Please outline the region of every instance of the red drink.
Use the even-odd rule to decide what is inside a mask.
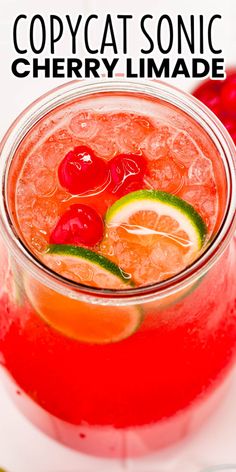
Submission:
[[[223,147],[220,151],[210,126],[215,126],[194,101],[176,92],[176,98],[183,99],[178,109],[172,102],[171,89],[161,86],[152,86],[142,95],[141,91],[91,95],[72,101],[74,84],[68,97],[69,103],[56,107],[30,130],[18,147],[8,175],[8,211],[16,231],[26,248],[21,244],[21,260],[14,244],[10,248],[15,257],[10,264],[4,259],[4,285],[1,297],[0,328],[0,348],[4,365],[23,392],[34,401],[32,421],[46,429],[37,415],[37,404],[50,415],[52,427],[50,434],[68,445],[90,453],[113,456],[141,454],[166,445],[180,438],[193,429],[213,406],[220,385],[230,369],[236,350],[235,243],[225,248],[232,233],[232,223],[235,201],[232,195],[229,211],[229,192],[235,192],[235,182],[230,181],[226,165],[234,150],[229,148],[224,131],[220,128]],[[59,274],[59,278],[44,267],[43,263]],[[169,100],[169,104],[157,97],[159,93]],[[73,165],[77,173],[84,172],[81,178],[75,177]],[[192,118],[191,110],[196,108],[199,114]],[[158,215],[158,223],[153,224],[153,214]],[[87,167],[88,162],[92,163],[96,172]],[[28,258],[28,269],[22,258]],[[189,108],[180,109],[184,102]],[[197,123],[200,116],[205,122]]]

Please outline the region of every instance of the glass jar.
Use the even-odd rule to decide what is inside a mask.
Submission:
[[[110,457],[126,457],[146,454],[180,439],[195,429],[214,408],[224,390],[236,354],[236,307],[235,280],[236,247],[234,238],[236,194],[234,162],[235,148],[226,131],[214,115],[192,97],[165,84],[123,80],[91,82],[73,82],[46,94],[27,108],[13,124],[2,142],[0,172],[1,197],[0,204],[1,215],[0,358],[10,392],[21,409],[34,424],[59,441],[83,452]],[[151,286],[120,291],[91,288],[68,281],[46,267],[35,258],[19,238],[9,207],[9,169],[19,144],[28,131],[47,113],[62,104],[88,96],[92,99],[107,92],[122,95],[139,97],[164,100],[191,117],[210,138],[221,158],[222,171],[221,214],[217,233],[203,254],[190,266],[172,278]],[[131,307],[142,314],[142,323],[139,329],[129,337],[118,342],[102,344],[80,342],[64,335],[46,323],[40,314],[48,306],[56,317],[78,311],[84,315],[93,309],[111,316],[119,316]]]

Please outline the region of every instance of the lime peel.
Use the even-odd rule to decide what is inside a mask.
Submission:
[[[104,344],[122,341],[135,333],[139,328],[143,320],[143,310],[140,305],[124,306],[114,306],[109,304],[103,305],[88,303],[82,300],[67,297],[50,289],[26,274],[24,282],[25,291],[28,299],[36,313],[50,326],[67,337],[82,342],[96,344]],[[78,267],[82,262],[90,265],[96,273],[96,267],[98,267],[98,274],[104,274],[108,275],[108,284],[115,288],[122,282],[122,288],[127,288],[133,284],[131,280],[126,278],[124,274],[117,265],[104,257],[92,251],[82,247],[66,245],[50,245],[47,251],[44,255],[45,259],[58,257],[62,262],[64,258],[70,265],[71,258],[78,259]]]
[[[49,256],[59,256],[66,257],[67,259],[72,257],[77,259],[81,259],[91,266],[94,266],[94,264],[100,268],[103,269],[112,276],[119,278],[124,284],[132,286],[134,285],[131,279],[129,274],[120,269],[118,265],[114,263],[110,260],[103,256],[95,252],[83,247],[70,245],[50,244],[45,254],[45,259]]]

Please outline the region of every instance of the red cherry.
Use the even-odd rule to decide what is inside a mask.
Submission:
[[[109,163],[110,172],[111,176],[111,182],[109,187],[112,193],[118,193],[119,195],[123,195],[131,191],[141,189],[143,186],[143,180],[147,165],[145,160],[143,156],[132,154],[120,154],[112,159]]]
[[[225,115],[221,115],[220,119],[226,128],[229,132],[230,133],[236,130],[236,120],[235,120],[231,117],[227,116],[229,115],[223,114]]]
[[[224,112],[236,118],[236,73],[231,75],[225,80],[220,97],[222,105],[222,110],[223,108]]]
[[[144,188],[144,183],[141,179],[140,181],[136,180],[138,181],[133,181],[129,183],[125,186],[125,184],[118,192],[119,196],[122,196],[135,191],[140,190]]]
[[[201,101],[207,106],[218,116],[221,110],[221,105],[220,94],[223,83],[221,81],[217,81],[207,80],[201,85],[193,92],[193,95]]]
[[[88,146],[78,146],[68,153],[59,165],[58,172],[59,179],[61,186],[67,189],[72,194],[80,194],[100,188],[106,181],[108,177],[108,169],[106,163],[101,159],[95,156],[94,152]]]
[[[231,132],[231,136],[236,146],[236,129],[232,134]]]
[[[222,115],[220,118],[222,122],[228,131],[232,138],[235,143],[236,143],[236,117],[234,118],[231,117],[227,115]]]
[[[101,218],[94,209],[86,205],[80,204],[74,204],[62,215],[50,237],[50,244],[69,244],[80,245],[82,244],[91,247],[95,245],[102,240],[104,228],[102,219]]]
[[[235,69],[231,69],[227,71],[227,78],[223,81],[216,81],[208,79],[193,92],[193,95],[199,99],[208,106],[218,116],[225,126],[230,134],[234,142],[236,143],[236,73]]]

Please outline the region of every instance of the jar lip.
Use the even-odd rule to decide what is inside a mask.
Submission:
[[[0,191],[0,230],[9,249],[16,259],[31,275],[50,288],[72,298],[77,298],[100,304],[124,304],[139,303],[165,297],[191,284],[206,273],[213,266],[225,249],[233,234],[236,224],[236,186],[234,157],[236,153],[234,144],[227,131],[215,115],[204,105],[191,95],[163,82],[134,79],[102,79],[73,81],[56,88],[41,96],[22,112],[14,122],[7,132],[0,146]],[[225,215],[217,234],[212,242],[198,259],[185,269],[171,278],[148,286],[125,290],[117,290],[93,288],[71,281],[54,272],[37,259],[29,250],[16,234],[8,209],[6,195],[6,185],[10,163],[21,140],[35,123],[53,108],[77,98],[99,93],[100,92],[138,93],[143,96],[159,98],[168,102],[183,110],[198,122],[208,133],[219,150],[223,160],[227,179],[228,194]]]

